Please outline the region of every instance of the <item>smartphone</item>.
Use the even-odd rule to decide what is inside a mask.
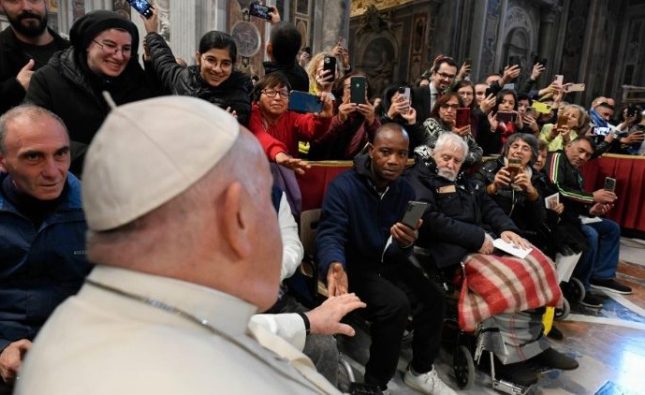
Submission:
[[[564,87],[566,93],[573,92],[583,92],[585,89],[585,84],[583,83],[575,83]]]
[[[604,189],[611,192],[615,192],[616,183],[616,179],[614,178],[609,177],[605,177],[603,190]]]
[[[457,109],[456,118],[456,122],[455,127],[460,128],[470,124],[470,108],[459,108]]]
[[[322,101],[320,100],[319,96],[313,95],[306,92],[298,91],[291,91],[289,97],[289,104],[288,109],[292,111],[303,113],[319,113],[322,111],[323,105]]]
[[[365,98],[366,92],[366,78],[361,76],[350,77],[350,102],[357,104],[365,104],[366,102]]]
[[[330,76],[325,79],[326,81],[331,82],[335,79],[336,67],[336,58],[332,56],[325,56],[323,62],[323,69],[324,71],[329,70],[331,71],[331,76]]]
[[[558,129],[566,125],[567,125],[568,121],[569,121],[569,117],[563,114],[559,115],[558,114],[557,121],[555,128]]]
[[[406,211],[401,221],[405,225],[412,229],[416,228],[416,225],[419,219],[421,219],[429,203],[424,202],[414,201],[409,201],[407,206]]]
[[[472,59],[470,58],[468,58],[464,60],[465,61],[463,62],[469,66],[473,65],[472,64]]]
[[[518,56],[510,56],[508,65],[511,66],[518,65],[516,66],[521,66],[521,58]]]
[[[514,112],[504,112],[500,111],[498,112],[497,113],[497,119],[498,121],[502,121],[505,123],[514,123],[516,119],[517,114]]]
[[[146,0],[128,0],[128,2],[131,6],[133,8],[140,14],[146,18],[150,18],[152,15],[152,5]]]
[[[408,101],[410,101],[410,88],[408,87],[399,87],[398,90],[399,94],[403,97]]]
[[[271,20],[271,15],[270,17],[269,13],[272,9],[271,7],[262,5],[257,1],[254,1],[250,3],[249,8],[249,14],[258,18],[266,20]]]
[[[547,65],[547,58],[541,58],[540,60],[539,56],[535,55],[533,59],[533,65],[540,63],[543,67],[546,67]]]
[[[506,167],[507,171],[509,172],[511,181],[513,181],[519,172],[521,168],[521,160],[519,159],[514,158],[510,158]]]
[[[554,82],[556,82],[561,85],[563,84],[563,82],[564,76],[562,75],[555,75],[554,80]]]
[[[626,116],[629,117],[633,117],[637,115],[638,110],[636,106],[632,104],[628,106],[626,110]]]
[[[486,89],[485,93],[485,97],[488,97],[492,94],[494,94],[493,89],[489,87],[489,88]]]
[[[542,114],[550,114],[552,109],[551,105],[537,101],[534,101],[531,106],[537,113]]]

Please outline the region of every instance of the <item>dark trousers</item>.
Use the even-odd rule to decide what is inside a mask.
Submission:
[[[414,332],[412,344],[413,355],[412,367],[416,372],[423,373],[430,371],[433,363],[439,351],[441,334],[445,308],[444,294],[439,287],[426,277],[420,269],[406,262],[388,266],[380,273],[368,270],[349,270],[349,286],[351,291],[356,293],[367,305],[364,311],[365,316],[371,323],[371,336],[370,357],[366,367],[365,382],[369,384],[385,386],[395,373],[400,352],[402,338],[409,315],[413,313],[413,326]]]

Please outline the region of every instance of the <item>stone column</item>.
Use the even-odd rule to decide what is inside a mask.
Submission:
[[[558,27],[555,22],[556,22],[557,16],[561,11],[560,7],[556,6],[546,8],[542,8],[541,12],[539,36],[538,51],[540,58],[546,58],[549,63],[547,69],[547,74],[551,74],[555,71],[553,67],[555,59],[555,46],[554,44],[558,35]]]
[[[203,1],[191,0],[170,0],[170,45],[175,55],[182,58],[188,62],[188,64],[192,64],[197,44],[202,32],[202,20],[197,18],[198,15],[202,15]]]
[[[351,8],[351,4],[350,0],[324,0],[322,1],[315,1],[313,9],[313,17],[311,21],[313,24],[313,51],[314,53],[333,48],[341,37],[345,39],[345,45],[348,45],[349,23]]]

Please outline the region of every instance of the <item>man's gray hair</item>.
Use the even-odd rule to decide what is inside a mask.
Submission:
[[[0,117],[0,154],[6,154],[6,147],[5,142],[7,131],[7,124],[14,119],[25,115],[34,121],[37,117],[48,116],[58,121],[66,132],[68,134],[65,124],[59,116],[44,108],[33,104],[22,104],[8,111]]]
[[[464,139],[458,135],[452,132],[443,132],[439,137],[436,142],[433,150],[433,154],[444,147],[449,148],[447,147],[461,148],[464,153],[464,160],[467,156],[469,151],[468,145]]]

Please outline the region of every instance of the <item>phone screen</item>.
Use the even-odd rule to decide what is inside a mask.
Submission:
[[[140,14],[146,18],[148,18],[152,16],[152,7],[150,3],[146,0],[128,0],[129,4]]]
[[[306,92],[296,91],[292,91],[289,96],[289,103],[288,110],[304,113],[318,113],[322,111],[323,104],[318,96],[313,95]]]
[[[456,122],[455,127],[460,128],[470,124],[470,108],[459,108],[457,109],[456,118]]]
[[[358,77],[350,77],[350,102],[358,104],[366,104],[365,94],[366,96],[366,81],[365,77],[356,76]]]
[[[271,8],[260,4],[256,1],[257,2],[252,2],[249,6],[249,14],[256,17],[267,20],[271,20],[271,15],[270,17],[269,13],[271,10]]]
[[[604,189],[608,191],[613,192],[615,191],[616,183],[616,179],[610,177],[606,177],[604,183]]]
[[[497,120],[506,123],[511,123],[515,122],[516,118],[516,113],[512,112],[501,112],[501,111],[497,113]]]

